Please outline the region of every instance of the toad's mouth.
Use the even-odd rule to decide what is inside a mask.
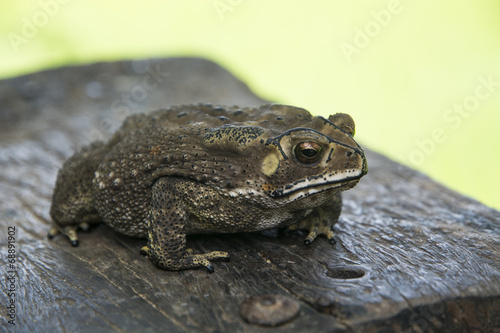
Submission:
[[[281,198],[286,197],[294,200],[328,190],[335,189],[340,192],[354,187],[367,172],[366,168],[362,168],[360,169],[349,169],[341,172],[337,172],[330,174],[325,174],[303,179],[287,185],[283,188],[272,191],[269,195],[274,198]]]

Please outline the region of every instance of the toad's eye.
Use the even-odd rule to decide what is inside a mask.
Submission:
[[[317,163],[321,159],[322,155],[322,147],[318,143],[314,142],[306,142],[308,141],[299,143],[295,146],[294,151],[295,156],[299,162],[309,165]]]

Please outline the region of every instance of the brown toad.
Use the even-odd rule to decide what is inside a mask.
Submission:
[[[352,188],[367,171],[366,160],[362,149],[353,139],[355,125],[350,115],[338,113],[327,118],[314,117],[306,110],[290,106],[272,104],[254,108],[223,107],[206,104],[196,104],[130,116],[107,143],[97,142],[77,153],[65,162],[58,174],[50,212],[53,222],[49,238],[60,232],[68,236],[74,246],[78,245],[77,228],[87,229],[89,224],[103,222],[119,232],[130,236],[148,238],[147,246],[143,248],[153,262],[165,269],[177,270],[203,266],[213,271],[211,260],[228,258],[228,253],[217,251],[195,255],[186,249],[186,235],[198,233],[218,233],[247,232],[285,226],[295,229],[308,229],[309,233],[305,241],[308,245],[321,233],[334,243],[333,225],[338,221],[341,210],[341,191]]]

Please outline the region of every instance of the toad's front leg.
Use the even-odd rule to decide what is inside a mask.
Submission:
[[[182,199],[184,195],[189,195],[189,182],[185,182],[181,180],[169,178],[161,178],[153,185],[150,210],[148,218],[148,245],[140,250],[147,254],[152,261],[159,266],[165,269],[172,270],[180,270],[203,266],[213,273],[213,267],[210,260],[222,259],[225,260],[229,259],[227,252],[215,251],[203,254],[192,254],[186,248],[186,225],[188,217],[185,204]]]
[[[336,241],[333,227],[338,220],[341,212],[342,202],[341,194],[339,192],[333,196],[331,200],[316,208],[307,216],[297,223],[289,227],[290,230],[300,230],[304,229],[310,231],[304,241],[307,246],[315,240],[318,235],[325,235],[331,244],[335,244]]]

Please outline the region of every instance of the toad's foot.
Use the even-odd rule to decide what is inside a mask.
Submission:
[[[79,242],[77,234],[77,230],[82,230],[88,232],[91,226],[85,222],[77,225],[62,226],[56,223],[53,224],[47,235],[48,239],[53,239],[57,234],[62,234],[69,238],[72,246],[75,247],[79,245]]]
[[[179,270],[200,267],[206,267],[211,274],[214,270],[211,260],[218,260],[229,261],[229,256],[227,252],[219,251],[213,251],[208,253],[200,254],[192,254],[192,249],[186,249],[185,253],[181,257],[176,260],[172,259],[159,260],[159,256],[151,253],[153,252],[147,246],[141,247],[141,254],[147,255],[159,266],[165,269],[172,270]]]
[[[309,232],[307,236],[304,241],[305,244],[308,245],[312,243],[319,235],[323,235],[327,237],[328,241],[332,244],[336,243],[334,231],[332,229],[333,227],[328,223],[317,218],[312,218],[314,219],[308,218],[310,219],[304,219],[298,223],[289,227],[288,230],[308,230]]]

